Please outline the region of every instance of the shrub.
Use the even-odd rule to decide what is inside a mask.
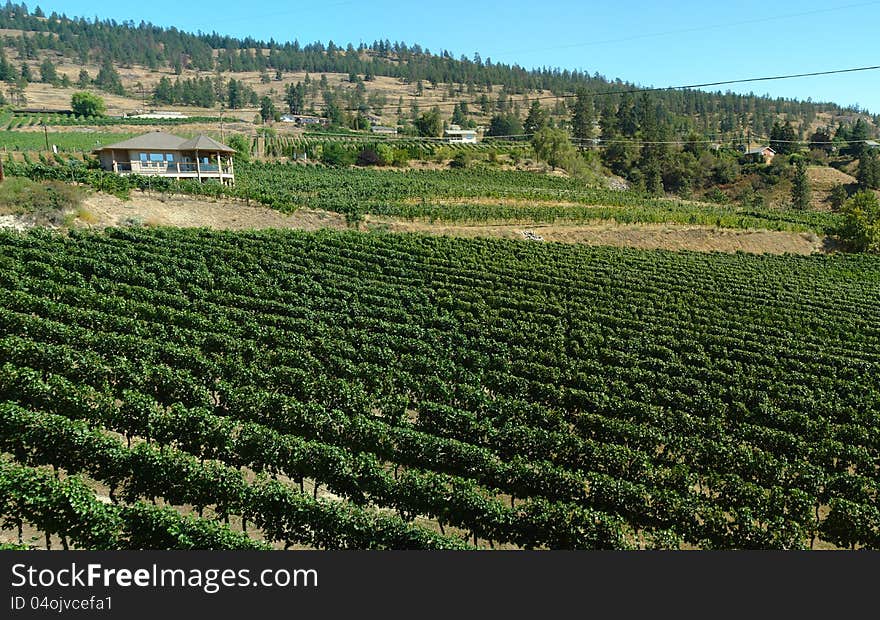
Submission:
[[[399,167],[404,167],[408,165],[410,160],[410,154],[408,150],[404,149],[394,149],[393,153],[392,164]]]
[[[838,211],[842,208],[848,197],[848,191],[845,185],[838,183],[832,187],[828,200],[833,211]]]
[[[250,157],[250,140],[246,137],[242,135],[233,135],[228,141],[228,145],[235,150],[235,158],[240,161],[249,161]]]
[[[367,147],[360,151],[357,157],[357,166],[372,166],[383,165],[384,163],[378,152],[372,148]]]
[[[29,216],[35,221],[58,225],[63,224],[66,213],[77,208],[82,200],[82,190],[75,186],[56,181],[43,181],[37,182],[21,177],[8,177],[0,186],[0,209],[9,213]]]
[[[470,153],[464,151],[460,151],[453,157],[450,163],[450,167],[455,168],[464,169],[470,167],[472,161],[472,157]]]
[[[321,160],[324,164],[332,166],[344,166],[353,163],[354,159],[353,155],[342,145],[336,142],[330,142],[324,144]]]
[[[88,92],[75,92],[71,98],[71,107],[74,113],[79,116],[92,117],[103,116],[106,110],[106,106],[103,99],[98,96]]]
[[[839,232],[840,237],[853,249],[857,251],[880,252],[880,202],[873,191],[859,191],[843,205],[844,222]]]

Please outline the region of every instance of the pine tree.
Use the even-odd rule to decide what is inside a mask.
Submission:
[[[797,148],[797,134],[789,120],[782,124],[777,120],[774,124],[770,134],[770,147],[778,154],[790,154],[795,152]]]
[[[572,134],[575,140],[580,142],[582,147],[586,146],[587,142],[592,139],[594,132],[594,112],[592,99],[586,89],[582,88],[577,91],[576,99],[572,107],[572,119],[571,124]]]
[[[794,156],[795,160],[795,170],[791,193],[792,206],[796,209],[801,210],[805,210],[809,208],[810,199],[811,193],[807,173],[807,169],[806,160],[800,156]]]
[[[540,102],[536,99],[531,105],[523,126],[525,133],[530,134],[534,134],[547,126],[549,122],[549,113],[541,107]]]
[[[452,115],[452,123],[460,126],[464,126],[466,124],[467,120],[465,113],[461,110],[460,104],[455,104]]]
[[[871,189],[880,189],[880,158],[878,158],[875,149],[866,148],[863,152],[862,156],[859,160],[859,164],[856,176],[860,189],[864,190]]]
[[[55,66],[49,58],[45,58],[40,65],[40,73],[41,83],[57,84],[59,80],[56,68]]]
[[[260,102],[260,117],[264,123],[274,120],[276,110],[273,101],[267,96],[263,96]]]

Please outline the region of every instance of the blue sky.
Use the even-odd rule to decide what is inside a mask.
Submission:
[[[91,17],[144,20],[189,31],[198,30],[267,39],[355,43],[384,39],[417,43],[435,52],[445,48],[457,56],[480,53],[482,57],[529,67],[546,66],[579,69],[648,86],[668,86],[755,77],[880,65],[880,2],[798,0],[676,1],[622,0],[618,2],[509,0],[503,3],[486,0],[448,0],[440,2],[378,0],[309,2],[266,0],[251,3],[227,0],[144,3],[115,3],[104,5],[78,0],[59,0],[40,4],[44,11]],[[856,105],[880,114],[880,70],[866,72],[769,82],[730,88],[736,91]]]

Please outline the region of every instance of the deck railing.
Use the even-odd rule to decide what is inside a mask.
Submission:
[[[114,162],[113,168],[114,172],[143,174],[144,175],[171,175],[190,174],[215,176],[229,175],[233,174],[230,166],[222,166],[216,163],[210,164],[205,164],[197,162],[146,162],[135,161],[131,162]]]

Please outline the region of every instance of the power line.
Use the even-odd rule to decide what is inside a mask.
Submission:
[[[593,92],[587,92],[586,96],[592,98],[610,95],[632,94],[676,90],[689,90],[728,85],[822,76],[878,70],[880,65],[851,68],[757,77],[716,81],[675,86],[622,89]],[[578,93],[563,93],[558,95],[539,95],[528,99],[531,101],[568,99],[577,97]],[[451,105],[458,106],[460,101],[447,101],[427,104],[410,103],[410,107],[418,109],[422,107],[439,107]],[[339,108],[345,111],[361,111],[361,108]],[[480,105],[480,102],[464,102],[470,105]]]

